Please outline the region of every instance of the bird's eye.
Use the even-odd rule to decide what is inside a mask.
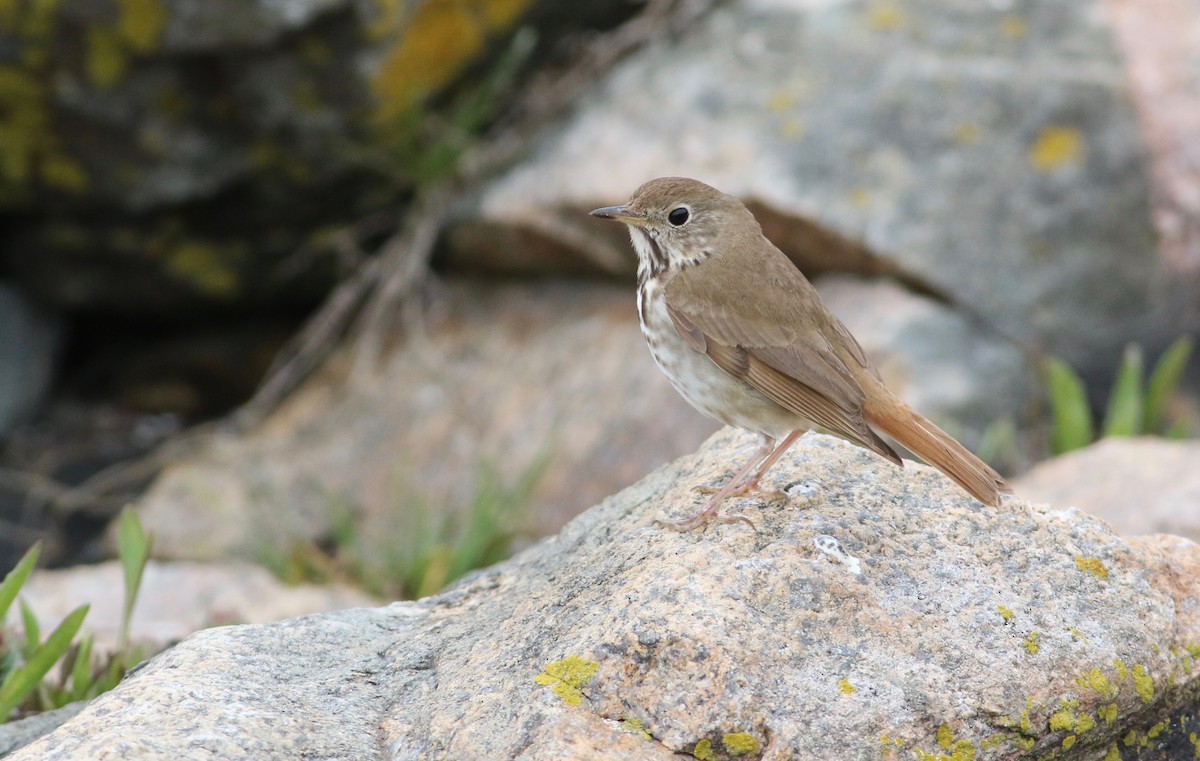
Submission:
[[[668,220],[670,224],[677,227],[683,225],[688,221],[690,215],[688,208],[680,206],[674,209],[668,214]]]

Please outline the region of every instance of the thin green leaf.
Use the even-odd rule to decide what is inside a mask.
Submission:
[[[84,604],[70,612],[43,643],[32,652],[28,660],[20,667],[11,673],[0,688],[0,722],[4,722],[27,695],[36,690],[44,677],[69,648],[90,607]]]
[[[71,694],[74,699],[82,699],[95,678],[92,672],[93,639],[90,635],[83,637],[75,653],[75,657],[71,674]]]
[[[1055,455],[1084,447],[1094,441],[1094,422],[1082,381],[1074,371],[1061,360],[1052,357],[1045,359],[1044,368],[1052,413],[1051,448]]]
[[[41,543],[37,542],[29,548],[18,563],[5,577],[0,586],[0,623],[5,620],[8,610],[35,566],[40,555]]]
[[[152,539],[143,529],[135,511],[127,507],[122,512],[119,518],[117,541],[118,553],[124,574],[125,590],[122,623],[117,647],[123,651],[128,647],[130,622],[143,575],[151,551]]]
[[[40,626],[36,616],[26,601],[22,598],[19,603],[25,637],[25,641],[23,650],[27,658],[40,643]]]
[[[1170,400],[1176,393],[1192,352],[1194,340],[1189,336],[1182,336],[1171,344],[1159,359],[1151,375],[1147,385],[1145,408],[1145,431],[1152,433],[1163,433],[1166,428],[1166,409]]]
[[[1138,435],[1142,429],[1143,396],[1142,391],[1143,359],[1140,347],[1131,343],[1126,348],[1110,397],[1105,419],[1104,436],[1125,437]]]

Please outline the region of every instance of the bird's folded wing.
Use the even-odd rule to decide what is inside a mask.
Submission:
[[[792,347],[749,347],[727,343],[707,334],[701,326],[668,303],[668,312],[677,330],[689,345],[708,356],[718,368],[753,387],[777,404],[823,428],[858,443],[899,464],[900,459],[893,449],[875,434],[864,419],[861,407],[866,395],[829,347],[805,347],[804,358]],[[833,393],[824,393],[809,383],[808,378]]]

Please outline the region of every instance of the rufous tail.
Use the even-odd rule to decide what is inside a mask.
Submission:
[[[884,392],[882,402],[869,399],[864,408],[865,417],[869,423],[874,425],[953,480],[974,497],[987,505],[999,506],[1001,495],[1012,493],[1011,488],[998,473],[934,424],[911,409],[890,392]]]

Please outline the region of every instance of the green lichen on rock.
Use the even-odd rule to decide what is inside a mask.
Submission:
[[[167,271],[180,279],[189,283],[199,292],[209,296],[220,298],[228,298],[236,293],[238,285],[237,275],[233,266],[231,252],[215,244],[204,241],[192,240],[178,243],[166,253],[165,264]]]
[[[715,761],[715,752],[713,748],[712,743],[709,739],[705,738],[698,741],[695,745],[692,751],[692,755],[700,761]]]
[[[476,0],[460,3],[423,3],[412,12],[401,12],[397,7],[397,0],[375,0],[381,14],[372,26],[372,35],[379,40],[395,35],[396,41],[373,78],[372,88],[378,104],[375,121],[382,125],[391,125],[406,114],[423,99],[446,85],[483,51],[488,41],[509,28],[529,5],[531,0]]]
[[[89,80],[94,86],[105,89],[113,87],[125,78],[132,56],[154,51],[166,22],[166,14],[160,0],[116,0],[119,12],[115,24],[91,26],[86,32],[86,52],[85,65]]]
[[[1154,701],[1155,691],[1154,679],[1148,672],[1145,666],[1139,664],[1134,666],[1132,670],[1132,674],[1135,690],[1138,695],[1144,703],[1149,704]]]
[[[89,177],[83,165],[62,148],[61,140],[54,128],[54,119],[50,104],[51,92],[45,69],[53,55],[59,0],[44,0],[32,3],[0,0],[0,30],[18,40],[20,53],[14,61],[0,65],[0,206],[18,206],[29,201],[33,189],[36,185],[72,194],[81,193],[89,187]]]
[[[599,663],[572,655],[560,661],[552,662],[546,665],[543,672],[534,678],[535,683],[545,686],[551,686],[552,691],[570,706],[577,706],[583,703],[584,696],[582,689],[598,675]]]
[[[637,735],[646,740],[651,740],[652,736],[650,732],[644,728],[641,721],[637,719],[624,718],[620,722],[622,729],[632,734]]]
[[[1080,571],[1087,573],[1099,579],[1105,579],[1109,578],[1109,570],[1102,560],[1096,557],[1076,556],[1074,560]]]
[[[1041,632],[1033,631],[1026,637],[1023,643],[1023,647],[1028,654],[1033,655],[1037,654],[1040,650],[1039,641]]]
[[[727,753],[733,756],[738,757],[757,753],[760,748],[758,741],[751,734],[743,732],[725,733],[722,738],[722,743]]]

